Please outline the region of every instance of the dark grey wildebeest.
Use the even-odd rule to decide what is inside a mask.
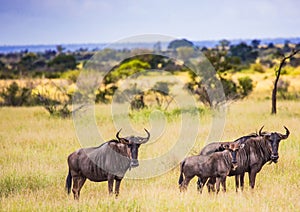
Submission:
[[[219,152],[215,152],[210,154],[206,156],[204,155],[200,155],[188,157],[181,162],[180,167],[180,176],[178,182],[180,186],[180,191],[186,190],[188,185],[190,181],[194,176],[198,176],[201,180],[201,189],[204,186],[208,178],[212,177],[216,177],[217,187],[217,193],[220,189],[220,184],[221,182],[224,191],[226,191],[226,178],[229,173],[231,169],[236,169],[236,153],[239,149],[243,148],[243,144],[233,143],[229,143],[231,144],[226,144],[221,146],[226,150]]]
[[[69,155],[68,160],[69,172],[66,181],[66,188],[69,194],[70,193],[72,184],[72,177],[73,179],[73,187],[72,191],[74,195],[74,199],[79,199],[81,189],[87,179],[96,182],[108,181],[108,188],[109,194],[112,194],[114,181],[116,181],[115,188],[115,193],[117,197],[119,193],[120,184],[127,170],[132,167],[136,167],[139,165],[138,160],[138,150],[140,146],[148,141],[150,137],[150,133],[145,129],[147,136],[146,138],[135,136],[131,136],[123,138],[119,137],[120,131],[118,131],[116,135],[117,139],[111,140],[102,144],[98,147],[84,148],[78,150]]]
[[[287,139],[290,133],[288,128],[284,127],[287,133],[283,134],[276,132],[262,132],[263,126],[259,131],[259,135],[253,134],[249,136],[245,136],[238,139],[233,142],[237,142],[245,144],[245,147],[241,150],[237,156],[237,168],[230,171],[229,176],[235,176],[236,187],[236,191],[238,191],[240,185],[242,191],[244,186],[244,177],[246,171],[249,175],[249,183],[252,190],[255,186],[255,182],[257,173],[259,173],[263,166],[268,162],[273,163],[271,162],[277,163],[279,157],[278,152],[279,144],[282,139]],[[221,142],[217,142],[207,145],[200,153],[209,153],[212,151],[222,151]],[[209,192],[211,189],[214,190],[215,178],[211,178],[207,184]],[[198,189],[201,189],[201,179],[198,179]]]

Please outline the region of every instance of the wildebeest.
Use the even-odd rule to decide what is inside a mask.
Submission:
[[[285,126],[286,133],[285,135],[275,132],[267,133],[269,132],[262,132],[263,126],[259,131],[259,135],[251,134],[253,135],[242,137],[233,142],[241,142],[245,144],[245,146],[239,153],[237,157],[237,168],[230,171],[229,176],[235,176],[236,186],[236,190],[237,192],[240,185],[243,191],[244,183],[244,175],[247,171],[249,175],[249,183],[252,189],[255,187],[256,174],[260,171],[264,164],[268,162],[273,163],[271,162],[277,163],[279,157],[278,152],[279,144],[282,139],[287,139],[290,133],[288,129]],[[208,145],[199,153],[208,153],[213,150],[222,151],[222,149],[220,146],[223,142],[216,142]],[[216,181],[216,179],[211,177],[207,185],[210,192],[210,189],[214,190],[214,184]],[[201,179],[198,179],[198,189],[201,189]]]
[[[180,167],[180,176],[178,182],[180,186],[180,191],[185,191],[190,181],[194,176],[198,176],[201,180],[201,187],[203,187],[209,177],[216,177],[217,187],[217,193],[220,189],[220,184],[221,182],[224,191],[226,191],[226,178],[232,168],[235,169],[237,161],[236,160],[236,153],[241,147],[242,149],[244,144],[232,143],[230,144],[221,145],[225,150],[221,152],[215,152],[210,154],[206,156],[200,155],[188,157],[181,162]]]
[[[253,133],[239,138],[234,141],[226,142],[213,142],[208,144],[201,150],[199,155],[203,155],[206,156],[216,152],[220,152],[225,150],[224,146],[227,145],[229,145],[233,143],[237,143],[242,144],[248,139],[253,137],[257,137],[258,135],[257,133]],[[215,177],[211,177],[208,182],[207,184],[208,190],[208,192],[213,191],[215,191],[214,184],[216,183],[216,179]],[[198,191],[202,190],[201,179],[202,178],[198,178],[197,187]]]
[[[123,138],[119,137],[120,129],[116,135],[116,139],[111,140],[102,144],[98,147],[83,148],[76,151],[69,155],[68,160],[69,172],[66,181],[66,188],[69,195],[72,184],[72,177],[73,179],[73,187],[72,191],[74,195],[74,199],[79,199],[81,189],[87,179],[96,182],[108,181],[108,188],[109,194],[112,194],[114,181],[116,181],[115,188],[115,193],[117,197],[119,193],[120,184],[127,170],[132,167],[136,167],[139,165],[138,160],[138,150],[140,146],[148,141],[150,137],[150,133],[145,129],[147,136],[146,138],[135,136],[131,136]]]

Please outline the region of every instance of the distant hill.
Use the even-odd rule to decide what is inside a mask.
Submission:
[[[26,51],[31,52],[43,52],[47,50],[56,50],[56,46],[59,45],[63,46],[65,49],[65,51],[71,51],[73,52],[82,49],[86,49],[90,51],[97,51],[102,49],[110,45],[109,43],[105,44],[106,43],[96,43],[92,44],[67,44],[35,45],[6,45],[0,46],[0,53],[6,53]],[[120,49],[129,48],[127,49],[140,48],[153,49],[155,42],[146,42],[144,43],[124,43],[113,44],[113,48]],[[300,43],[300,36],[295,38],[271,38],[257,39],[261,41],[261,44],[267,44],[271,43],[276,44],[284,44],[287,39],[291,43],[297,44]],[[218,45],[220,40],[208,40],[204,41],[192,41],[195,46],[201,47],[207,47],[209,48]],[[245,42],[249,45],[253,39],[238,39],[230,40],[229,38],[230,44],[237,44],[241,42]],[[161,42],[162,49],[166,49],[169,43],[170,42]]]
[[[298,38],[274,38],[256,39],[261,41],[260,45],[267,45],[271,43],[275,44],[284,44],[287,40],[291,42],[292,43],[296,44],[300,43],[300,37],[296,37]],[[207,41],[193,41],[193,42],[196,46],[203,47],[213,47],[217,45],[218,45],[220,40],[209,40]],[[247,42],[245,43],[250,44],[253,39],[239,39],[229,40],[231,39],[227,40],[230,41],[230,44],[234,44],[234,45],[238,44],[242,42]]]

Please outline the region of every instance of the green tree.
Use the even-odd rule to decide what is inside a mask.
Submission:
[[[0,71],[3,71],[5,68],[5,63],[0,60]]]
[[[182,59],[183,60],[188,60],[188,59],[193,57],[194,53],[195,52],[193,47],[178,47],[176,50],[178,57]]]
[[[126,61],[120,64],[121,65],[110,72],[110,73],[105,76],[104,81],[107,84],[112,83],[116,83],[118,80],[126,78],[126,77],[136,75],[134,74],[145,72],[146,70],[151,68],[149,64],[149,63],[136,59],[130,59]]]
[[[136,77],[141,73],[145,72],[147,69],[151,69],[150,63],[142,61],[136,58],[130,58],[126,60],[125,60],[117,67],[116,67],[107,74],[106,74],[104,78],[102,87],[98,89],[98,94],[96,94],[96,101],[107,103],[111,101],[112,97],[117,89],[118,89],[118,85],[117,84],[119,80],[124,79],[129,76]]]
[[[225,39],[224,39],[219,42],[223,51],[224,51],[229,47],[230,43],[231,42]]]
[[[56,49],[58,53],[58,54],[62,54],[65,49],[62,45],[58,45],[57,44]]]
[[[255,39],[251,41],[251,46],[252,44],[253,49],[258,49],[261,41],[256,39]]]
[[[231,46],[229,51],[231,56],[239,57],[241,61],[242,62],[246,64],[254,63],[258,56],[258,51],[255,50],[254,51],[252,47],[248,45],[244,42],[241,43],[237,45],[233,45]]]
[[[63,72],[68,70],[72,70],[76,69],[77,65],[77,63],[75,57],[73,55],[69,55],[61,54],[57,56],[52,60],[48,63],[48,66],[54,71],[59,72]]]
[[[175,40],[170,42],[168,46],[168,49],[172,49],[174,50],[180,47],[194,47],[194,44],[190,41],[189,41],[186,39],[178,39],[180,40]]]
[[[229,55],[227,49],[222,47],[223,48],[217,48],[207,49],[203,52],[208,60],[207,61],[203,61],[198,64],[200,72],[199,76],[194,74],[193,72],[190,72],[191,80],[190,84],[188,82],[187,88],[198,96],[200,101],[209,106],[212,107],[216,106],[217,103],[212,100],[209,95],[208,90],[214,90],[217,86],[219,82],[222,84],[226,99],[234,99],[239,98],[243,96],[240,92],[238,84],[231,79],[227,73],[232,70],[235,70],[240,64],[240,60],[238,57]],[[215,68],[216,74],[212,76],[211,64]],[[245,85],[239,85],[242,87],[242,92]],[[207,71],[205,70],[210,69]]]

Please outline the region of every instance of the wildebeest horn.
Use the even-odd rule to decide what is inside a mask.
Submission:
[[[120,131],[121,133],[122,128],[117,132],[116,137],[119,141],[121,138],[119,136]]]
[[[284,139],[288,138],[288,137],[290,133],[290,132],[287,127],[284,126],[285,130],[286,130],[286,134],[284,135],[280,134],[281,138]]]
[[[129,144],[130,142],[124,138],[119,137],[120,131],[121,133],[122,128],[117,132],[116,136],[119,142],[125,144]]]
[[[150,137],[150,135],[149,131],[145,128],[144,129],[147,134],[147,138],[144,138],[148,141]]]
[[[262,136],[263,135],[262,130],[264,128],[264,124],[260,129],[259,131],[259,135]]]
[[[147,136],[147,137],[142,139],[142,141],[138,143],[142,144],[148,142],[149,138],[150,138],[150,134],[148,130],[144,128],[145,132],[146,130]]]

